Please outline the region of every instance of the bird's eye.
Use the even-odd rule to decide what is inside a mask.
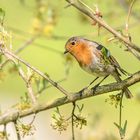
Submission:
[[[71,45],[75,45],[75,44],[74,40],[72,43],[71,41]]]

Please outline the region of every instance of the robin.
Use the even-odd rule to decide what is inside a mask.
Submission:
[[[86,87],[88,87],[96,80],[100,77],[104,77],[103,78],[95,87],[95,88],[100,85],[102,81],[110,75],[112,75],[116,80],[118,82],[122,81],[120,77],[121,75],[121,73],[126,75],[127,74],[128,74],[125,70],[121,68],[119,64],[113,56],[111,55],[109,50],[96,42],[80,37],[72,37],[67,41],[65,46],[65,50],[64,54],[69,53],[73,56],[75,57],[79,64],[82,69],[91,74],[96,76],[96,78]],[[132,95],[128,88],[125,87],[123,90],[124,91],[127,98],[131,98],[132,96]]]

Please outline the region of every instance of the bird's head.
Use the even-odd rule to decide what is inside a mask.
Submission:
[[[80,65],[87,64],[91,63],[92,59],[92,53],[91,49],[92,51],[90,44],[92,42],[84,38],[80,37],[73,37],[71,38],[67,41],[65,46],[65,50],[64,54],[69,53],[75,57],[79,63]]]
[[[84,41],[81,37],[72,37],[66,42],[65,46],[65,50],[64,54],[69,53],[71,53],[73,56],[77,51],[81,51],[80,50],[83,45]]]

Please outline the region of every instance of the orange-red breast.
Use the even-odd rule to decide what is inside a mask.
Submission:
[[[120,82],[121,80],[120,75],[121,77],[120,73],[127,74],[127,72],[121,68],[119,64],[113,56],[111,55],[109,50],[96,42],[80,37],[71,37],[67,42],[65,46],[65,52],[63,53],[68,53],[68,52],[73,56],[75,57],[79,64],[82,69],[89,73],[97,76],[97,78],[102,76],[105,77],[104,80],[107,76],[111,75],[115,78],[117,82]],[[125,88],[124,91],[125,93],[127,98],[131,98],[132,96],[132,95],[128,88]]]

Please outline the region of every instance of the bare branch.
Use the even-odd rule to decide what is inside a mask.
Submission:
[[[128,14],[127,15],[125,27],[126,33],[126,37],[131,43],[132,38],[131,40],[131,37],[129,33],[129,26],[130,14],[131,16],[133,6],[136,1],[137,0],[132,0],[132,1],[128,9]],[[140,55],[134,50],[129,46],[127,45],[129,51],[139,60],[140,60]]]
[[[35,36],[29,39],[25,42],[23,42],[25,43],[21,45],[15,52],[15,54],[17,54],[27,47],[31,44],[37,39],[38,35],[36,36]]]
[[[43,104],[38,104],[29,109],[22,111],[17,111],[6,114],[1,115],[0,120],[0,125],[3,124],[16,120],[19,117],[23,117],[46,110],[60,106],[71,102],[76,102],[74,101],[80,100],[94,96],[100,95],[114,91],[122,90],[124,87],[128,87],[138,82],[140,82],[140,71],[139,71],[135,73],[130,77],[118,83],[113,83],[97,87],[96,90],[92,89],[92,88],[88,90],[84,91],[77,92],[72,94],[71,96],[71,100],[70,100],[66,97],[59,98],[49,103]]]
[[[132,11],[133,6],[136,0],[132,0],[132,1],[128,10],[128,14],[126,20],[126,30],[128,34],[129,25],[130,16]],[[129,36],[130,35],[128,35],[128,36]]]
[[[125,10],[127,13],[129,9],[129,7],[128,2],[125,0],[117,0]],[[138,20],[140,20],[140,18],[139,14],[136,14],[136,13],[132,11],[131,14],[132,12],[132,16]]]
[[[74,116],[76,105],[74,101],[73,103],[73,107],[72,111],[71,115],[72,113],[71,119],[72,123],[71,121],[72,134],[72,140],[75,140],[75,136],[74,125]]]

